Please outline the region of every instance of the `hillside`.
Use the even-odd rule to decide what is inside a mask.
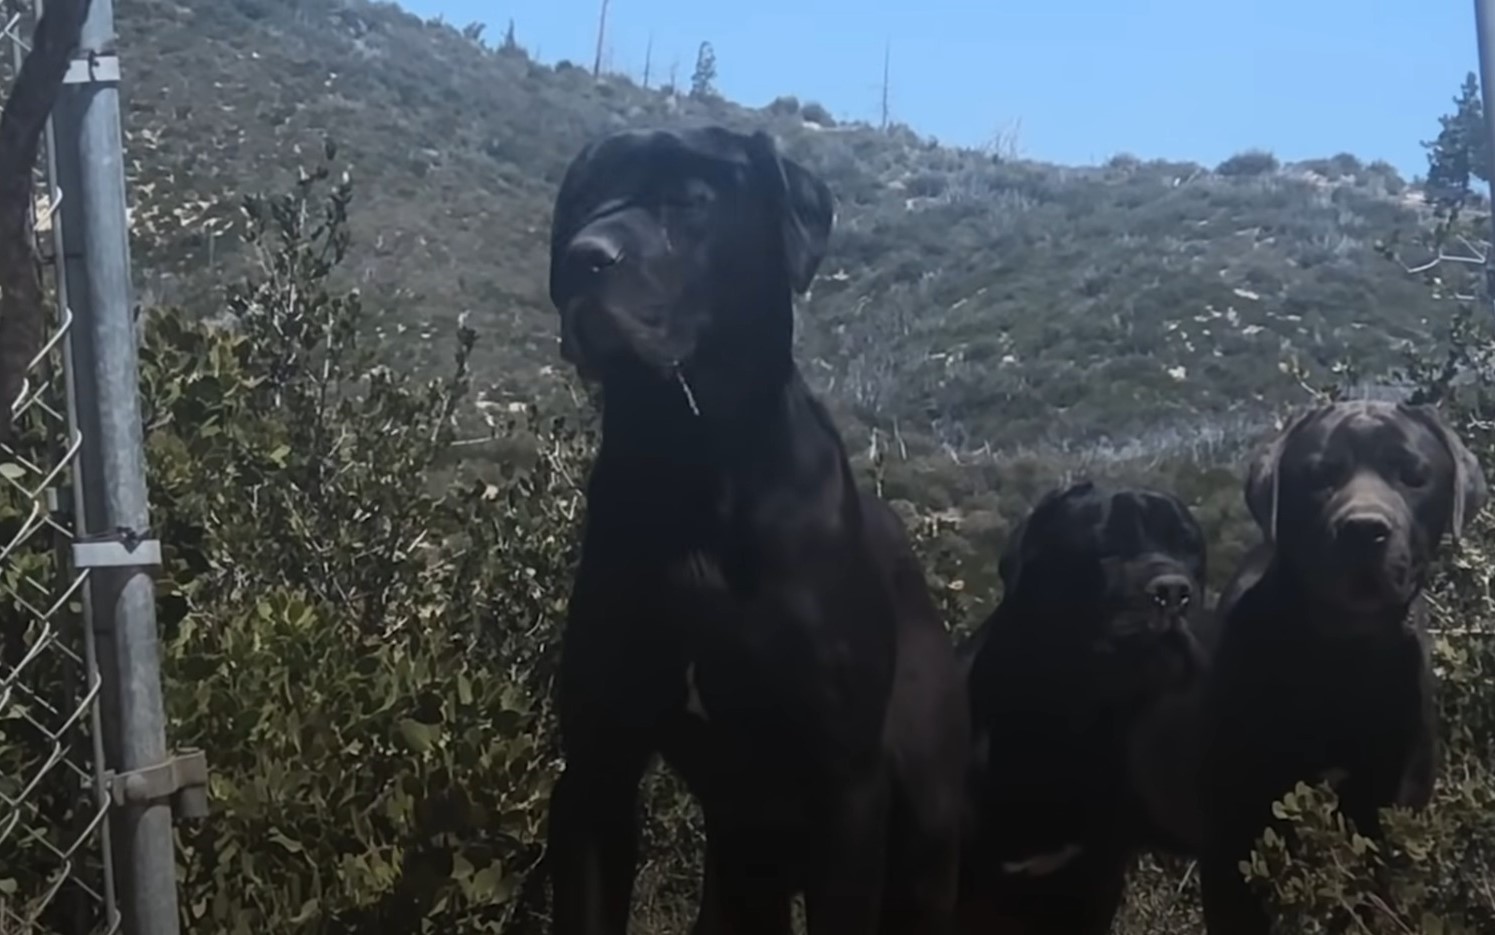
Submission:
[[[1434,308],[1425,290],[1372,250],[1375,239],[1416,223],[1416,198],[1391,168],[1341,156],[1315,164],[1264,169],[1248,157],[1220,169],[1117,157],[1102,167],[1068,168],[937,146],[906,130],[815,124],[792,98],[760,110],[641,88],[622,76],[596,81],[583,69],[537,65],[518,47],[490,49],[449,26],[424,22],[392,6],[322,0],[122,0],[118,7],[126,80],[128,145],[141,299],[212,309],[206,297],[233,267],[238,192],[280,185],[320,151],[323,134],[335,139],[357,183],[352,264],[393,354],[421,364],[448,358],[450,325],[464,310],[479,330],[478,375],[495,395],[544,393],[561,389],[553,314],[544,296],[545,239],[552,189],[571,154],[590,136],[621,125],[708,120],[769,127],[830,182],[841,204],[832,252],[801,314],[804,361],[846,416],[959,450],[1028,445],[1166,449],[1258,422],[1263,405],[1293,390],[1278,368],[1284,355],[1329,362],[1352,350],[1375,364],[1395,363],[1399,343],[1417,340]]]

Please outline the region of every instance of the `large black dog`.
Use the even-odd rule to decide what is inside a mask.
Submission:
[[[1364,835],[1379,834],[1378,808],[1396,804],[1419,807],[1430,799],[1436,775],[1436,717],[1422,593],[1431,559],[1445,532],[1457,539],[1466,519],[1482,508],[1488,497],[1483,469],[1433,407],[1358,401],[1316,406],[1296,417],[1252,466],[1246,484],[1246,502],[1267,539],[1238,570],[1219,607],[1222,629],[1204,691],[1200,787],[1206,834],[1200,861],[1206,923],[1211,935],[1261,935],[1269,930],[1266,915],[1237,868],[1271,818],[1271,804],[1298,781],[1334,780],[1343,810]]]
[[[999,567],[1005,593],[998,607],[960,650],[967,665],[977,754],[973,765],[975,829],[965,855],[959,912],[961,928],[972,935],[1023,933],[1104,935],[1120,905],[1128,863],[1140,848],[1184,848],[1152,821],[1137,783],[1149,771],[1135,767],[1134,736],[1163,700],[1186,694],[1199,675],[1200,649],[1193,630],[1201,607],[1207,555],[1203,532],[1186,505],[1169,494],[1134,488],[1107,490],[1087,481],[1045,494],[1010,538]]]
[[[708,838],[703,896],[695,932],[789,933],[792,895],[804,893],[809,930],[820,935],[947,932],[955,897],[963,786],[970,749],[966,701],[952,649],[899,519],[880,502],[857,491],[838,433],[791,358],[793,292],[806,290],[824,254],[833,222],[832,194],[812,173],[779,153],[771,137],[708,127],[679,131],[626,131],[586,146],[565,174],[554,208],[550,290],[562,318],[562,356],[602,384],[602,440],[589,481],[583,552],[570,603],[557,691],[566,766],[551,798],[549,840],[556,933],[621,935],[627,926],[637,849],[636,789],[649,758],[660,751],[703,804]]]

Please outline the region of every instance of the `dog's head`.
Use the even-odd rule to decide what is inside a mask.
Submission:
[[[1034,609],[1052,625],[1076,629],[1065,636],[1079,640],[1096,652],[1137,659],[1135,673],[1152,687],[1184,677],[1192,670],[1194,646],[1190,623],[1201,602],[1206,566],[1204,533],[1186,505],[1169,494],[1138,488],[1103,489],[1087,481],[1045,494],[1010,539],[999,566],[1005,593],[1015,610]],[[1156,664],[1165,667],[1162,676],[1153,670]]]
[[[1253,517],[1295,578],[1323,599],[1358,616],[1403,607],[1421,588],[1433,553],[1445,532],[1457,540],[1467,519],[1479,511],[1487,500],[1486,480],[1481,465],[1433,407],[1374,401],[1349,401],[1316,406],[1298,415],[1252,464],[1245,485],[1246,500]]]
[[[585,147],[568,166],[553,208],[549,294],[561,317],[561,355],[584,376],[602,379],[604,386],[614,377],[675,378],[690,370],[694,387],[696,374],[727,372],[729,381],[781,378],[789,364],[792,339],[792,293],[806,291],[824,255],[833,223],[833,199],[827,186],[804,167],[781,154],[772,137],[762,132],[747,134],[712,126],[681,130],[632,130],[615,133]]]

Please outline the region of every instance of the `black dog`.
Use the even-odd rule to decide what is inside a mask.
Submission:
[[[1161,701],[1191,689],[1201,664],[1193,626],[1201,604],[1207,556],[1203,532],[1185,504],[1170,495],[1142,489],[1109,490],[1084,482],[1045,494],[1010,539],[998,568],[1005,588],[1001,603],[960,651],[967,666],[977,753],[973,771],[975,827],[962,872],[961,928],[972,935],[1003,932],[1104,935],[1119,907],[1129,862],[1140,848],[1182,848],[1151,821],[1139,789],[1133,736]]]
[[[586,147],[569,166],[555,204],[550,293],[562,316],[562,356],[603,385],[602,441],[590,478],[583,554],[571,598],[557,693],[566,767],[551,796],[549,840],[555,932],[620,935],[627,925],[636,858],[638,782],[651,754],[660,751],[702,803],[707,825],[706,874],[695,932],[789,933],[792,896],[803,891],[812,934],[937,933],[948,930],[955,897],[963,786],[970,746],[966,702],[954,654],[899,520],[884,504],[857,491],[839,435],[792,360],[792,293],[806,290],[825,251],[833,220],[832,196],[821,180],[779,153],[771,137],[710,127],[677,132],[623,131]]]
[[[1246,483],[1246,502],[1268,541],[1242,564],[1218,609],[1223,627],[1204,691],[1200,788],[1207,834],[1200,863],[1206,921],[1210,935],[1258,935],[1269,930],[1266,914],[1247,886],[1237,866],[1272,819],[1270,805],[1298,781],[1334,780],[1344,813],[1364,835],[1379,834],[1378,809],[1395,804],[1421,808],[1431,797],[1436,774],[1436,715],[1422,592],[1431,558],[1445,532],[1457,539],[1466,518],[1479,511],[1487,500],[1484,470],[1432,407],[1360,401],[1317,406],[1297,417],[1253,465]]]

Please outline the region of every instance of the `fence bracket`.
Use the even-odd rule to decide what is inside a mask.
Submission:
[[[156,765],[124,773],[109,772],[107,779],[111,800],[115,806],[148,804],[166,798],[172,799],[173,812],[181,819],[202,819],[208,815],[207,787],[208,771],[205,753],[198,748],[183,748]]]
[[[114,52],[96,52],[84,54],[71,60],[63,80],[64,84],[116,83],[120,81],[119,59]]]
[[[80,569],[93,568],[153,568],[161,566],[161,553],[159,540],[144,538],[129,530],[120,530],[115,533],[95,536],[75,542],[72,548],[74,566]]]

